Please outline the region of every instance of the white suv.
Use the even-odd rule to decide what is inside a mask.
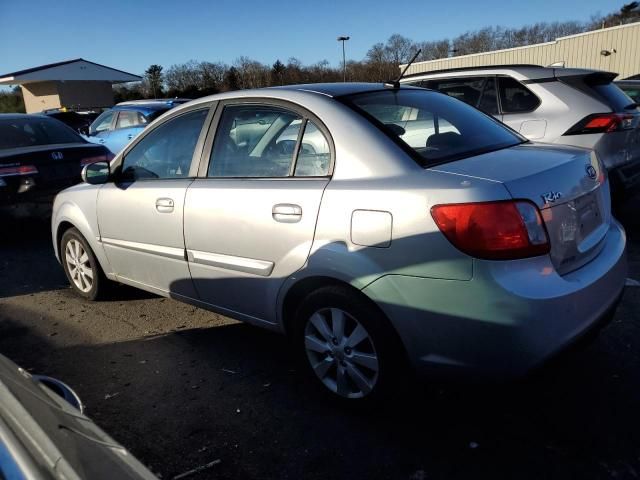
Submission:
[[[544,67],[533,65],[503,65],[497,66],[450,69],[410,75],[402,79],[402,83],[438,90],[472,105],[493,116],[532,141],[554,143],[593,148],[608,169],[613,191],[621,193],[640,181],[640,114],[634,102],[611,81],[618,75],[610,72],[581,69]]]

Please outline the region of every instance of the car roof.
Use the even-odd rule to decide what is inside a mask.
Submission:
[[[450,73],[461,73],[465,75],[483,72],[489,72],[496,73],[505,72],[516,73],[528,79],[535,79],[552,78],[558,76],[586,75],[594,73],[611,73],[593,69],[573,68],[544,66],[531,64],[503,64],[501,65],[473,66],[469,67],[450,68],[410,74],[403,77],[402,81],[430,76],[445,76]]]
[[[333,83],[301,84],[262,88],[231,91],[212,95],[194,100],[185,105],[195,105],[212,101],[231,99],[253,98],[258,97],[278,99],[287,99],[287,93],[295,94],[296,98],[302,98],[306,96],[333,98],[360,93],[376,91],[391,90],[382,83],[349,82],[347,83]],[[404,90],[419,90],[424,91],[427,89],[405,85],[398,87]]]

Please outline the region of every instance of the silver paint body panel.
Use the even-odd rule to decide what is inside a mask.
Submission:
[[[111,183],[101,186],[79,185],[61,192],[56,199],[52,221],[54,247],[62,221],[76,226],[86,238],[109,278],[275,330],[285,330],[283,308],[288,292],[302,280],[322,277],[349,284],[378,304],[398,332],[418,371],[449,364],[466,371],[500,369],[506,361],[516,369],[536,363],[586,329],[612,304],[624,286],[626,268],[624,232],[610,215],[608,182],[596,183],[586,178],[585,167],[592,159],[588,150],[528,144],[425,169],[371,123],[331,97],[335,94],[376,89],[380,86],[339,84],[230,92],[177,107],[148,127],[145,132],[111,162],[116,170],[126,152],[159,124],[187,110],[211,105],[209,120],[215,124],[215,110],[227,101],[277,103],[310,111],[331,135],[332,175],[321,178],[205,178],[213,133],[206,124],[195,151],[189,179],[138,181],[123,189]],[[512,261],[478,261],[456,249],[439,231],[429,212],[437,204],[527,199],[556,216],[547,219],[550,235],[562,231],[563,220],[571,219],[569,203],[586,195],[596,195],[595,205],[602,214],[598,224],[583,237],[575,236],[567,245],[583,256],[564,269],[561,262],[572,254],[553,244],[552,255]],[[566,196],[552,208],[543,204],[540,195],[551,190],[560,190]],[[156,202],[160,197],[173,199],[173,212],[158,212]],[[505,326],[505,337],[493,338],[492,322]],[[555,310],[567,328],[548,324]],[[486,344],[502,347],[489,361]]]

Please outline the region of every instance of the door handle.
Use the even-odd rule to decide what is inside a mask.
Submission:
[[[105,143],[105,139],[104,138],[100,138],[102,139],[99,139],[99,143],[103,144]]]
[[[156,208],[158,212],[163,213],[169,213],[173,212],[174,208],[174,203],[173,199],[167,198],[158,198],[156,201]]]
[[[300,221],[302,216],[302,209],[299,205],[291,204],[277,204],[272,207],[272,216],[274,220],[283,223],[295,223]]]
[[[127,136],[127,140],[128,139],[130,140],[134,138],[134,135],[132,134],[128,134]]]

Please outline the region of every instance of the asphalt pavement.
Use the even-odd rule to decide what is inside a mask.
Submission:
[[[0,226],[0,352],[27,369],[64,380],[78,392],[87,407],[87,414],[164,480],[220,459],[192,478],[241,479],[503,479],[637,479],[640,472],[640,287],[628,286],[614,320],[595,338],[525,379],[516,382],[468,385],[421,384],[405,396],[360,411],[331,402],[312,382],[299,372],[285,337],[239,323],[207,311],[122,286],[108,301],[88,302],[73,294],[52,251],[47,221],[1,219]],[[628,200],[618,213],[629,234],[630,279],[640,279],[640,198]]]

